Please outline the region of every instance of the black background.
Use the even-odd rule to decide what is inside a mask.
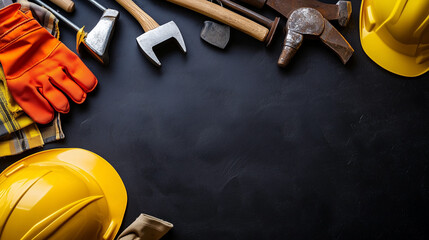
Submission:
[[[66,140],[47,145],[44,149],[77,147],[93,151],[108,160],[120,174],[127,188],[129,198],[127,210],[121,230],[143,212],[171,221],[175,226],[163,239],[429,239],[429,110],[429,85],[427,74],[413,79],[393,75],[372,62],[361,49],[359,38],[359,15],[360,1],[353,0],[353,16],[347,28],[334,24],[356,50],[348,64],[344,67],[337,56],[319,41],[306,40],[288,68],[282,69],[276,65],[284,35],[279,30],[270,48],[234,29],[227,50],[219,50],[202,41],[199,36],[203,21],[208,18],[168,2],[159,0],[135,1],[161,25],[173,19],[180,28],[189,52],[183,55],[175,44],[165,44],[156,51],[163,65],[161,69],[154,67],[139,50],[135,38],[144,32],[136,20],[114,1],[100,0],[105,6],[118,9],[121,13],[110,51],[111,64],[103,66],[86,54],[82,55],[83,60],[99,79],[99,85],[83,105],[72,104],[71,113],[62,117]],[[76,12],[68,16],[77,24],[92,29],[102,13],[84,0],[76,0]],[[61,39],[71,49],[75,48],[75,32],[61,25]],[[0,165],[2,170],[20,158],[40,150],[36,149],[18,156],[2,159]],[[260,12],[272,19],[277,13],[266,7]]]

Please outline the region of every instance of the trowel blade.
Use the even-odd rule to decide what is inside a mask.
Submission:
[[[229,41],[230,37],[230,27],[226,25],[221,24],[210,21],[204,21],[204,26],[201,32],[200,37],[207,42],[219,48],[224,49],[227,45]]]

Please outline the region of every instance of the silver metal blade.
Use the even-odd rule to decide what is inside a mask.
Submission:
[[[106,9],[103,14],[96,26],[88,33],[85,39],[84,44],[93,55],[99,60],[103,63],[107,63],[109,58],[108,57],[108,50],[113,33],[115,28],[116,22],[119,16],[119,12],[115,10],[111,9]]]
[[[142,51],[150,61],[160,68],[161,63],[154,52],[153,47],[171,38],[175,39],[183,52],[186,53],[186,46],[180,31],[176,24],[172,21],[167,23],[145,33],[136,38],[136,40]]]

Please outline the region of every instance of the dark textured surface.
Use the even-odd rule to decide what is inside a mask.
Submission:
[[[276,65],[283,39],[279,31],[270,47],[234,30],[229,46],[223,51],[209,46],[198,37],[205,17],[162,0],[137,0],[139,4],[161,24],[174,20],[181,30],[188,48],[188,54],[184,56],[176,45],[165,45],[156,52],[164,67],[157,69],[139,52],[135,38],[144,32],[134,19],[113,1],[100,0],[104,5],[120,10],[121,16],[111,47],[111,63],[106,68],[85,54],[82,58],[98,77],[100,84],[83,105],[72,104],[71,113],[62,117],[66,140],[44,148],[77,147],[90,150],[104,157],[117,169],[127,187],[129,198],[128,207],[122,229],[143,212],[171,221],[176,227],[163,239],[346,239],[429,239],[429,83],[427,74],[418,78],[408,79],[391,74],[377,66],[364,54],[359,41],[358,21],[360,1],[353,1],[353,16],[348,27],[340,30],[356,51],[348,64],[343,66],[337,56],[319,41],[306,40],[288,68],[280,69]],[[79,25],[86,24],[89,30],[102,14],[83,0],[76,0],[76,12],[70,17]],[[62,26],[62,39],[70,48],[74,48],[74,32]],[[39,149],[19,156],[3,159],[0,165],[2,169],[19,159]],[[273,19],[275,13],[268,8],[261,12]]]

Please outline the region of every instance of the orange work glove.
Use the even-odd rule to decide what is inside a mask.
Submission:
[[[86,97],[86,93],[92,91],[97,84],[97,79],[78,57],[63,44],[51,35],[29,14],[27,15],[19,10],[21,4],[13,4],[0,10],[0,61],[3,67],[5,74],[9,91],[15,100],[30,117],[37,123],[46,124],[53,120],[54,116],[54,109],[61,113],[68,113],[70,108],[68,100],[63,93],[67,94],[75,103],[83,103]]]

